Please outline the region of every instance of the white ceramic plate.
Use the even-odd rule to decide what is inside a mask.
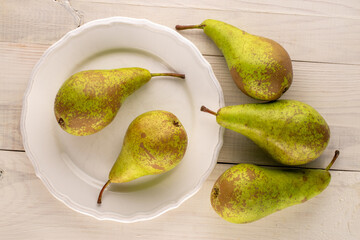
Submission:
[[[223,132],[213,118],[199,110],[202,104],[216,110],[224,105],[222,90],[209,64],[194,45],[174,30],[151,22],[147,20],[116,17],[90,22],[68,33],[46,51],[34,69],[24,98],[21,127],[25,150],[34,166],[36,174],[55,197],[76,211],[101,219],[113,220],[121,222],[132,222],[150,219],[178,206],[198,191],[214,167],[222,144]],[[142,67],[154,72],[176,72],[186,74],[186,80],[164,77],[154,78],[126,100],[113,122],[100,132],[89,136],[81,137],[73,136],[63,131],[56,122],[53,110],[54,97],[62,83],[70,76],[76,72],[87,69],[109,69],[123,67]],[[181,163],[171,171],[160,175],[144,177],[126,184],[112,184],[104,193],[102,206],[97,205],[96,201],[100,189],[107,180],[108,173],[120,152],[125,131],[132,120],[144,112],[157,109],[166,110],[175,114],[183,124],[188,134],[189,142],[187,151]]]

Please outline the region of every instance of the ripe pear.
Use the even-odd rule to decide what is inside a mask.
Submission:
[[[111,183],[121,183],[128,182],[143,176],[164,173],[174,168],[182,159],[186,151],[188,141],[187,134],[184,127],[176,116],[170,112],[159,110],[144,113],[133,120],[129,126],[125,135],[122,148],[120,153],[109,174],[108,180],[100,192],[97,203],[101,203],[102,194],[105,188]]]
[[[89,135],[98,132],[112,122],[125,99],[146,83],[153,77],[158,76],[170,76],[184,78],[186,75],[173,73],[150,73],[147,69],[135,68],[123,68],[107,70],[88,70],[79,72],[73,75],[65,81],[57,93],[55,101],[54,108],[56,119],[61,128],[67,132],[74,135],[79,136]]]
[[[291,85],[293,76],[292,63],[289,55],[283,47],[275,41],[259,36],[252,35],[229,24],[217,20],[207,19],[199,25],[176,25],[177,30],[191,29],[196,28],[203,29],[206,35],[212,39],[213,41],[222,52],[225,58],[233,80],[241,91],[251,97],[260,100],[275,100],[281,97]]]
[[[312,107],[304,103],[293,100],[280,100],[272,102],[229,106],[219,109],[217,113],[210,110],[202,106],[201,110],[215,115],[217,123],[226,128],[240,133],[250,139],[265,151],[275,160],[286,165],[298,165],[307,163],[315,159],[320,156],[327,146],[330,138],[330,129],[324,118]]]
[[[275,212],[296,204],[302,203],[321,193],[328,185],[331,179],[330,168],[335,161],[339,154],[337,150],[333,159],[326,169],[270,169],[250,164],[239,164],[228,169],[219,177],[215,183],[211,192],[211,204],[215,211],[224,219],[233,223],[247,223],[255,221]]]

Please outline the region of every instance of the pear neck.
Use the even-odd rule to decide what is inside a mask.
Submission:
[[[239,56],[239,52],[243,52],[246,41],[244,37],[248,36],[245,32],[231,25],[221,22],[208,21],[206,29],[204,27],[204,32],[216,45],[220,49],[224,56],[227,61],[230,59],[237,59]],[[228,62],[228,64],[233,65]]]

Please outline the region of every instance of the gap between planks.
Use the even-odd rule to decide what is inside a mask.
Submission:
[[[20,49],[28,46],[33,47],[31,46],[36,46],[36,49],[41,51],[44,53],[48,48],[52,46],[52,44],[36,43],[30,42],[16,43],[18,42],[0,41],[0,48],[6,49],[6,45],[10,45],[11,47],[20,48]],[[292,62],[304,63],[317,64],[324,64],[341,65],[360,66],[360,63],[339,63],[333,62],[319,61],[303,60],[291,59]],[[201,54],[205,57],[218,57],[223,58],[225,57],[221,54],[213,54],[203,53]],[[1,46],[4,43],[4,47]],[[40,59],[41,55],[40,57],[37,59]]]
[[[312,170],[320,169],[324,169],[326,168],[315,167],[299,166],[295,166],[277,165],[259,164],[255,164],[253,165],[264,167],[282,169],[314,169]],[[360,170],[339,169],[338,169],[332,168],[328,171],[332,171],[349,172],[360,172]],[[221,162],[217,162],[217,164],[232,165],[236,165],[241,163],[222,162],[220,161]],[[315,159],[314,161],[316,161]]]
[[[313,170],[320,169],[325,169],[323,168],[310,167],[302,166],[295,166],[277,165],[279,166],[274,165],[260,164],[255,164],[255,165],[263,167],[273,168],[282,169],[315,169]],[[339,169],[335,169],[331,168],[330,171],[350,172],[360,172],[360,170]],[[1,151],[8,152],[25,153],[25,150],[21,150],[5,149],[0,149],[0,153],[1,155]],[[217,164],[231,165],[235,165],[241,164],[239,163],[223,162],[219,161],[221,162],[217,162]]]

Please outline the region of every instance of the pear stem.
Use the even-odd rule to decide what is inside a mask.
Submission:
[[[185,74],[171,73],[151,73],[152,78],[153,77],[162,76],[167,76],[176,77],[184,79],[185,78]]]
[[[108,180],[103,187],[100,192],[98,198],[97,203],[100,204],[102,203],[102,197],[103,193],[107,186],[111,183],[110,180]]]
[[[202,29],[207,25],[203,24],[198,24],[200,25],[177,25],[175,26],[176,30],[180,30],[193,29]]]
[[[201,111],[209,113],[216,116],[217,114],[217,113],[205,107],[206,106],[201,106],[201,110],[200,108]]]
[[[332,166],[338,157],[340,152],[338,151],[340,150],[336,150],[333,158],[329,165],[327,166],[325,170],[328,171]]]

